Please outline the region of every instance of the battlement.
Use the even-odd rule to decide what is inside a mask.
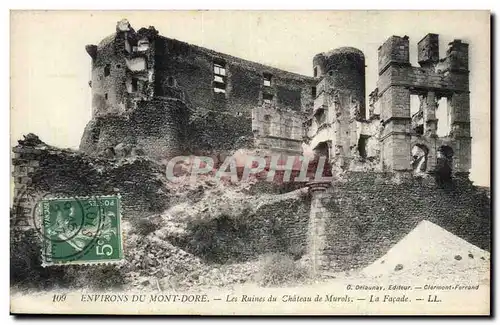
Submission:
[[[435,34],[429,33],[423,39],[418,42],[418,63],[422,66],[429,64],[436,64],[439,60],[439,35]]]
[[[410,65],[409,54],[409,37],[407,36],[402,37],[396,36],[390,36],[378,49],[378,65],[379,75],[383,73],[387,68],[391,64]]]

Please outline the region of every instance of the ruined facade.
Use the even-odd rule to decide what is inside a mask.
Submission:
[[[306,149],[328,157],[335,174],[350,171],[409,172],[424,174],[442,170],[445,178],[454,173],[469,173],[471,149],[468,79],[468,45],[456,39],[451,43],[445,58],[439,58],[439,42],[437,34],[428,34],[418,44],[418,60],[420,67],[412,67],[409,61],[409,37],[391,36],[378,50],[378,84],[365,104],[365,59],[362,52],[354,48],[345,47],[316,55],[313,59],[313,77],[304,76],[255,63],[162,36],[152,27],[134,30],[125,19],[117,24],[116,32],[96,45],[88,45],[86,49],[92,59],[92,120],[86,128],[80,148],[87,153],[126,155],[134,149],[139,153],[162,159],[181,153],[200,153],[229,151],[244,148],[256,148],[265,153],[301,154]],[[443,135],[437,132],[440,123],[447,124],[448,129]],[[438,119],[437,108],[446,110]],[[412,109],[412,103],[418,103],[416,109]]]

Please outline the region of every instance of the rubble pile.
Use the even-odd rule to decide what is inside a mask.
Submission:
[[[490,253],[475,246],[447,231],[432,222],[424,220],[418,224],[415,228],[395,245],[383,256],[362,270],[361,275],[373,278],[389,278],[393,281],[401,280],[407,283],[414,281],[415,283],[445,281],[452,283],[489,284]]]
[[[253,258],[243,259],[231,259],[218,263],[208,260],[201,255],[192,253],[193,246],[206,244],[198,240],[190,226],[193,222],[204,224],[218,221],[221,217],[234,219],[243,218],[245,222],[251,223],[263,208],[275,205],[282,205],[282,211],[287,208],[282,204],[293,200],[299,200],[301,196],[305,194],[305,189],[279,195],[269,195],[253,196],[246,194],[239,187],[227,185],[211,186],[204,183],[202,192],[198,198],[172,206],[163,213],[147,217],[149,228],[147,234],[140,231],[130,222],[125,221],[123,225],[126,240],[124,249],[126,253],[125,272],[127,276],[126,282],[136,288],[149,288],[155,290],[161,290],[197,287],[212,287],[228,286],[255,281],[255,277],[260,269],[260,256],[266,252],[257,252]],[[238,246],[238,237],[236,240],[228,239],[227,245],[234,249]],[[217,231],[207,226],[207,230]],[[183,194],[182,190],[176,193]],[[255,240],[263,240],[259,237]]]
[[[203,286],[204,287],[219,287],[243,283],[251,280],[258,269],[258,262],[252,262],[228,264],[205,264],[200,258],[173,245],[168,241],[161,238],[156,232],[144,237],[134,234],[126,239],[125,248],[127,252],[125,268],[128,283],[133,287],[140,289],[146,288],[154,290],[172,290]]]

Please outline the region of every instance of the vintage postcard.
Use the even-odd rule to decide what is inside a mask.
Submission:
[[[490,165],[490,11],[11,11],[11,123],[10,308],[12,314],[253,315],[490,315],[490,254],[491,250]]]

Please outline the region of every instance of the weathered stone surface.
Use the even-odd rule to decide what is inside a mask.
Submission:
[[[328,190],[319,194],[318,199],[328,212],[320,217],[326,220],[323,226],[315,230],[320,236],[319,241],[325,243],[319,248],[326,249],[325,262],[332,261],[332,268],[337,271],[366,266],[382,255],[423,220],[431,221],[468,242],[488,251],[490,250],[490,232],[491,212],[489,199],[482,189],[473,186],[467,179],[457,178],[445,186],[441,186],[432,178],[417,179],[411,178],[396,183],[389,175],[380,173],[360,173],[346,174],[346,181],[336,183]],[[311,212],[319,208],[311,206]]]
[[[30,146],[18,145],[15,149],[21,156],[14,171],[14,180],[15,188],[22,188],[26,191],[69,196],[94,196],[121,193],[123,202],[123,208],[125,212],[133,212],[137,214],[148,214],[161,211],[168,205],[168,191],[164,167],[148,158],[143,157],[124,159],[111,159],[91,157],[79,152],[55,148],[41,142],[36,148],[40,151],[34,157]],[[25,175],[29,168],[29,177]]]

